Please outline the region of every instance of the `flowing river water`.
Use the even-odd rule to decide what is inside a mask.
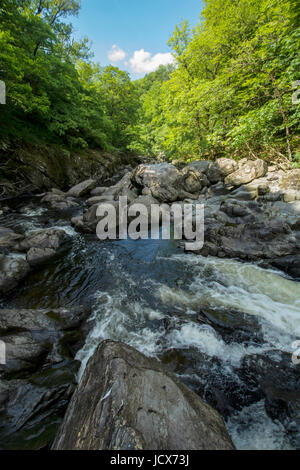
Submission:
[[[292,363],[292,344],[300,338],[300,284],[288,278],[281,272],[263,269],[253,264],[233,260],[201,257],[194,254],[186,254],[175,240],[132,240],[99,242],[95,236],[77,234],[70,225],[70,217],[58,216],[39,205],[39,198],[15,203],[15,212],[1,219],[0,224],[28,233],[38,228],[55,227],[62,228],[73,237],[63,255],[30,274],[13,297],[1,304],[6,307],[33,308],[56,308],[86,304],[92,308],[91,331],[78,357],[82,362],[80,376],[88,360],[101,340],[107,338],[125,342],[149,356],[154,356],[181,378],[183,382],[216,408],[223,415],[228,431],[238,449],[291,449],[300,447],[299,432],[299,381],[300,366]]]

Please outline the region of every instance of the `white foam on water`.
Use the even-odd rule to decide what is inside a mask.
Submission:
[[[28,206],[24,207],[20,210],[21,214],[27,217],[34,217],[43,215],[47,210],[46,208],[40,207],[39,207]]]
[[[267,322],[280,332],[277,337],[278,347],[286,348],[290,343],[290,337],[286,343],[287,334],[296,339],[300,336],[300,283],[292,281],[282,276],[276,271],[262,269],[252,264],[229,260],[222,260],[214,258],[205,258],[193,255],[177,255],[172,257],[176,262],[189,264],[195,274],[193,281],[187,286],[187,290],[175,289],[165,285],[160,288],[159,294],[162,302],[194,310],[206,307],[228,309],[239,311],[258,317],[263,323]]]
[[[178,329],[174,329],[167,335],[167,343],[170,348],[181,349],[186,349],[191,347],[195,347],[208,356],[217,357],[224,362],[229,364],[234,367],[238,367],[240,364],[244,356],[248,355],[261,353],[270,349],[267,347],[257,346],[248,346],[246,347],[242,344],[234,343],[226,344],[223,340],[211,326],[207,325],[201,325],[191,322],[183,325]]]
[[[74,228],[70,225],[56,225],[50,228],[61,230],[62,230],[68,235],[70,235],[72,237],[79,236],[79,235]]]
[[[165,315],[158,309],[153,309],[135,296],[136,283],[123,268],[113,253],[108,253],[107,259],[113,263],[114,271],[118,273],[114,292],[98,292],[95,297],[95,302],[92,319],[95,324],[77,358],[82,362],[79,374],[80,379],[88,361],[101,341],[105,339],[110,339],[127,343],[148,356],[155,356],[169,349],[179,349],[196,348],[201,353],[220,359],[222,370],[215,370],[219,374],[229,375],[236,380],[240,380],[235,370],[246,355],[259,354],[272,350],[280,350],[292,352],[292,342],[300,336],[300,284],[292,281],[274,270],[266,270],[249,263],[243,263],[233,260],[223,260],[184,254],[165,258],[172,263],[182,263],[182,282],[187,271],[191,281],[178,283],[179,287],[174,288],[150,279],[147,282],[154,297],[158,298],[163,306],[168,305],[174,307],[172,315],[168,315],[168,328],[148,327],[146,322],[163,319]],[[286,432],[281,424],[271,420],[265,412],[264,402],[258,402],[233,415],[226,423],[237,449],[286,449],[290,448]],[[255,316],[259,321],[264,340],[264,344],[227,342],[210,326],[198,323],[193,316],[201,309],[206,307],[233,310]],[[191,377],[196,378],[191,370]],[[134,293],[132,301],[130,294]]]
[[[230,417],[226,424],[227,429],[237,449],[242,450],[291,450],[292,447],[286,435],[286,431],[281,423],[277,421],[272,421],[265,412],[264,400],[245,407],[239,412]]]
[[[86,366],[88,359],[92,356],[100,342],[107,339],[123,342],[133,347],[148,356],[156,356],[162,349],[159,343],[163,336],[163,331],[157,329],[154,331],[147,327],[140,327],[147,320],[161,319],[163,316],[161,313],[149,308],[137,301],[129,302],[125,293],[119,291],[114,296],[106,292],[98,292],[96,295],[96,303],[91,320],[95,320],[95,325],[88,337],[84,346],[77,354],[77,359],[82,362],[79,374],[80,379]]]

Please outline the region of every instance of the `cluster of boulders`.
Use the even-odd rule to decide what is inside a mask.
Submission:
[[[164,209],[176,202],[205,205],[205,243],[199,254],[206,256],[233,257],[251,261],[265,261],[265,265],[279,266],[293,276],[300,277],[299,257],[300,245],[300,169],[284,171],[268,165],[264,160],[242,160],[238,161],[226,158],[221,158],[213,162],[205,160],[192,162],[180,169],[170,163],[148,164],[141,164],[133,172],[129,172],[115,185],[108,187],[93,187],[86,201],[86,209],[83,214],[72,218],[72,223],[78,231],[95,234],[96,226],[103,216],[98,216],[97,211],[100,205],[113,204],[118,217],[119,196],[128,196],[128,211],[134,203],[141,203],[151,211],[151,204],[164,204]],[[90,185],[90,181],[81,184],[86,188]],[[293,257],[293,263],[289,257]]]
[[[52,188],[50,192],[46,193],[42,198],[41,202],[46,205],[51,209],[56,211],[63,212],[75,209],[79,207],[81,203],[81,199],[91,193],[91,196],[97,196],[101,195],[101,191],[99,192],[102,188],[96,188],[97,184],[97,179],[90,178],[90,179],[81,182],[72,187],[66,192],[60,191],[62,190],[56,188]],[[129,166],[122,166],[119,170],[114,177],[107,180],[107,182],[118,181],[126,174],[133,169]],[[103,192],[106,188],[103,188]]]
[[[24,279],[31,269],[53,258],[62,250],[65,244],[71,237],[63,230],[61,229],[52,228],[34,231],[26,237],[24,235],[16,233],[12,230],[4,227],[0,227],[0,294],[6,294],[16,287],[19,282]]]

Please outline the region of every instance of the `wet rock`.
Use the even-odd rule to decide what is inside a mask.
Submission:
[[[27,379],[0,380],[0,411],[1,415],[0,430],[0,448],[3,450],[38,450],[47,448],[53,439],[56,430],[61,422],[67,405],[71,397],[76,385],[76,375],[78,368],[78,363],[75,361],[70,361],[62,364],[60,368],[49,366],[45,366],[43,370],[38,371],[33,374]]]
[[[243,201],[249,201],[253,200],[257,198],[258,194],[257,190],[251,190],[246,188],[246,186],[242,186],[236,190],[232,191],[229,195],[230,199],[232,196],[232,198],[237,199]]]
[[[296,254],[292,256],[287,256],[270,260],[268,264],[286,273],[292,277],[293,277],[300,280],[300,254]]]
[[[244,260],[253,261],[268,260],[297,255],[299,253],[300,239],[299,232],[293,227],[297,217],[292,209],[284,211],[271,206],[268,210],[253,201],[237,201],[227,197],[225,200],[219,199],[208,199],[205,206],[205,244],[199,254],[233,258],[236,257]],[[280,203],[285,207],[290,204]]]
[[[280,351],[267,352],[263,355],[249,355],[244,358],[241,371],[243,379],[247,385],[251,384],[252,387],[255,387],[262,392],[265,399],[265,408],[271,419],[280,421],[289,433],[291,439],[294,443],[295,447],[299,448],[300,440],[300,384],[299,373],[296,366],[292,363],[290,354],[284,353]]]
[[[52,228],[54,229],[48,229],[35,231],[29,236],[20,242],[15,245],[14,249],[18,251],[27,252],[26,258],[28,262],[31,266],[35,266],[42,263],[47,261],[57,255],[60,251],[65,243],[71,238],[64,230]]]
[[[220,415],[184,385],[172,374],[166,371],[157,361],[148,358],[127,345],[110,341],[104,341],[90,360],[80,383],[72,399],[62,425],[53,444],[53,449],[74,449],[99,450],[103,449],[126,450],[151,449],[155,450],[228,449],[234,448]]]
[[[76,228],[74,229],[80,232],[80,231],[84,231],[84,227],[83,216],[76,216],[71,219],[71,224]]]
[[[27,261],[30,265],[31,266],[36,266],[38,265],[46,262],[52,258],[56,255],[56,251],[50,248],[40,248],[34,247],[29,249],[26,256]]]
[[[208,190],[207,197],[209,197],[220,196],[229,194],[229,192],[225,187],[223,182],[219,182],[219,183],[212,185]]]
[[[39,449],[49,445],[60,422],[68,402],[74,390],[79,363],[74,360],[75,354],[82,345],[85,337],[88,332],[88,322],[86,322],[90,312],[81,306],[72,309],[38,310],[6,309],[0,310],[0,327],[1,339],[6,343],[6,364],[0,367],[0,409],[2,419],[0,426],[0,449]]]
[[[34,338],[34,333],[26,332],[16,334],[8,334],[4,336],[1,336],[1,340],[5,342],[6,348],[6,363],[5,368],[0,368],[0,377],[5,377],[9,374],[16,373],[22,371],[23,373],[37,369],[43,362],[50,351],[51,347],[46,338],[43,340]]]
[[[70,197],[65,197],[67,196],[63,194],[59,194],[51,192],[52,193],[48,193],[42,198],[41,202],[44,203],[48,204],[51,208],[51,209],[59,211],[64,211],[77,207],[79,207],[79,204]]]
[[[20,281],[26,277],[30,270],[29,264],[23,259],[18,257],[0,255],[0,294],[5,294],[16,287]]]
[[[90,179],[85,181],[84,181],[73,187],[68,191],[67,195],[69,196],[78,197],[76,198],[81,197],[88,193],[93,189],[95,188],[96,184],[96,180]]]
[[[225,183],[227,186],[231,186],[235,187],[240,186],[243,184],[251,183],[250,182],[257,178],[263,177],[267,172],[267,163],[262,160],[258,159],[254,161],[249,161],[242,166],[236,171],[232,173],[225,178]]]
[[[16,243],[16,242],[21,240],[25,237],[24,236],[16,233],[12,230],[4,227],[0,227],[0,250],[4,250],[10,248],[12,248]]]
[[[56,252],[64,243],[70,239],[70,237],[64,230],[53,228],[49,228],[51,229],[38,230],[34,232],[22,241],[15,245],[15,249],[19,251],[26,252],[32,248],[47,249],[51,249]]]
[[[82,231],[86,233],[96,233],[96,228],[98,223],[106,216],[107,212],[106,210],[107,204],[115,209],[116,217],[115,221],[116,223],[116,228],[119,224],[119,201],[107,201],[107,203],[103,202],[92,205],[83,215],[83,217],[81,218],[72,219],[73,223],[78,231]],[[99,216],[97,214],[98,208],[102,206],[105,215]]]

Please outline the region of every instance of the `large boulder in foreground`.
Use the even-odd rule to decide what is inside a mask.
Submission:
[[[99,346],[94,355],[89,361],[81,381],[70,403],[62,425],[53,444],[53,449],[63,450],[67,449],[76,450],[158,450],[235,449],[219,414],[178,380],[174,375],[166,371],[157,361],[148,358],[134,349],[124,344],[111,341],[104,341]]]

